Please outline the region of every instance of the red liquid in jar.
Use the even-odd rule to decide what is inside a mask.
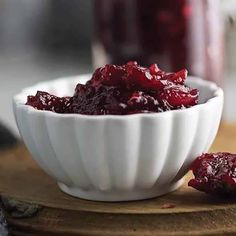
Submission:
[[[176,71],[186,67],[189,71],[190,75],[196,75],[216,82],[221,86],[223,78],[223,37],[222,24],[219,10],[219,0],[144,0],[95,0],[95,23],[96,35],[94,45],[94,59],[96,66],[100,66],[105,63],[122,64],[126,61],[131,60],[137,60],[145,66],[157,61],[160,67],[168,71]]]

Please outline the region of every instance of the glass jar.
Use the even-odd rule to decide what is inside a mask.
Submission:
[[[189,71],[189,74],[199,76],[216,82],[221,85],[223,77],[223,23],[220,16],[220,0],[136,0],[95,0],[95,38],[93,46],[94,63],[96,67],[100,66],[106,63],[116,63],[121,64],[131,60],[136,60],[141,64],[146,66],[156,62],[160,68],[169,71],[176,71],[186,67]]]

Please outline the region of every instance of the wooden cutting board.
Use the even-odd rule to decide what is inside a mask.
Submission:
[[[0,191],[2,198],[2,204],[5,210],[6,215],[10,230],[13,235],[25,236],[38,235],[61,235],[65,236],[78,235],[165,235],[183,236],[188,235],[236,235],[236,199],[225,200],[215,199],[205,194],[188,187],[187,186],[188,179],[191,178],[191,173],[187,175],[185,185],[178,190],[162,197],[143,201],[116,203],[105,203],[88,201],[74,198],[61,192],[53,179],[43,172],[31,158],[24,145],[21,144],[13,149],[0,153]],[[212,151],[225,151],[236,152],[236,125],[223,124],[220,128],[217,138],[212,148]]]

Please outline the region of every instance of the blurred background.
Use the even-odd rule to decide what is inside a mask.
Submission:
[[[205,79],[214,81],[224,88],[226,93],[225,111],[223,119],[230,122],[236,121],[236,109],[234,105],[236,98],[236,0],[118,0],[4,0],[0,0],[0,95],[1,103],[0,122],[1,126],[11,130],[14,134],[18,134],[12,111],[12,97],[22,89],[44,80],[48,80],[60,77],[92,72],[94,68],[108,62],[121,63],[134,59],[145,65],[156,62],[165,70],[176,70],[187,67],[191,75],[201,76]],[[0,128],[0,138],[3,134]]]

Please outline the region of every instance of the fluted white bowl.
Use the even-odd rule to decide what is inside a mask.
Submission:
[[[40,83],[32,87],[25,89],[19,94],[15,96],[13,104],[16,121],[21,135],[32,156],[42,169],[55,179],[62,191],[74,196],[90,200],[107,201],[123,201],[143,199],[159,196],[175,190],[182,184],[184,176],[193,160],[199,155],[209,149],[216,135],[221,118],[223,102],[223,91],[213,83],[192,77],[188,77],[188,85],[200,89],[200,104],[187,109],[148,114],[91,116],[76,114],[59,114],[48,111],[40,111],[26,105],[27,95],[34,95],[38,89],[60,96],[72,95],[77,83],[84,83],[90,78],[89,74],[76,77],[59,79],[54,81]]]

